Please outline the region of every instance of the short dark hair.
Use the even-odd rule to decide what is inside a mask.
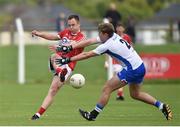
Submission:
[[[78,15],[70,15],[68,18],[68,20],[70,20],[74,18],[75,20],[79,22],[80,20]]]
[[[98,27],[98,31],[103,33],[107,33],[109,37],[112,37],[115,31],[113,25],[110,23],[100,23]]]

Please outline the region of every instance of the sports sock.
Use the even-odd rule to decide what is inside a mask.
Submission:
[[[162,110],[163,108],[163,103],[159,101],[156,101],[154,105],[158,108],[160,109],[158,110]]]
[[[96,118],[101,111],[103,110],[104,106],[103,106],[100,104],[96,104],[96,105],[94,109],[93,111],[92,109],[91,113],[90,111],[91,117]]]
[[[123,91],[118,91],[117,94],[118,97],[123,96]]]
[[[35,114],[38,115],[39,117],[47,110],[42,107],[40,107],[39,111]]]

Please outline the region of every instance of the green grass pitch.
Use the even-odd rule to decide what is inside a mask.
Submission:
[[[99,97],[103,85],[106,80],[106,72],[103,67],[104,63],[104,58],[103,56],[79,62],[74,73],[82,73],[86,79],[86,83],[84,87],[80,89],[74,89],[68,84],[62,87],[56,97],[54,102],[43,116],[38,121],[30,121],[31,116],[37,111],[43,100],[48,90],[52,75],[48,72],[47,63],[48,58],[51,53],[47,48],[47,46],[26,46],[26,78],[27,83],[24,85],[19,85],[17,82],[17,47],[13,46],[13,47],[6,46],[4,47],[0,47],[0,114],[0,126],[51,126],[91,126],[129,126],[133,125],[136,126],[140,125],[147,126],[165,126],[180,125],[180,93],[179,95],[180,87],[179,82],[152,82],[150,83],[145,81],[143,85],[142,89],[162,101],[167,103],[171,106],[173,113],[173,120],[167,121],[159,110],[154,107],[132,99],[129,95],[128,86],[125,87],[125,101],[115,101],[116,92],[113,93],[109,102],[97,119],[96,121],[90,122],[85,120],[79,115],[78,110],[80,107],[89,111],[93,109]],[[167,50],[169,48],[163,48]],[[172,50],[176,52],[176,49]]]

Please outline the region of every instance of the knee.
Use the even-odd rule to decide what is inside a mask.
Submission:
[[[137,92],[131,92],[130,95],[133,99],[138,99],[139,97],[139,93]]]
[[[105,85],[103,88],[103,93],[111,93],[111,91],[112,91],[110,86],[109,85]]]

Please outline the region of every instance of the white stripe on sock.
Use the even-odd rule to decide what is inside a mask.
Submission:
[[[103,110],[99,109],[101,108],[95,107],[95,109],[97,112],[101,112]]]
[[[160,107],[159,105],[159,110],[162,110],[163,108],[163,103],[161,103]]]
[[[35,114],[39,117],[42,116],[38,113]]]

